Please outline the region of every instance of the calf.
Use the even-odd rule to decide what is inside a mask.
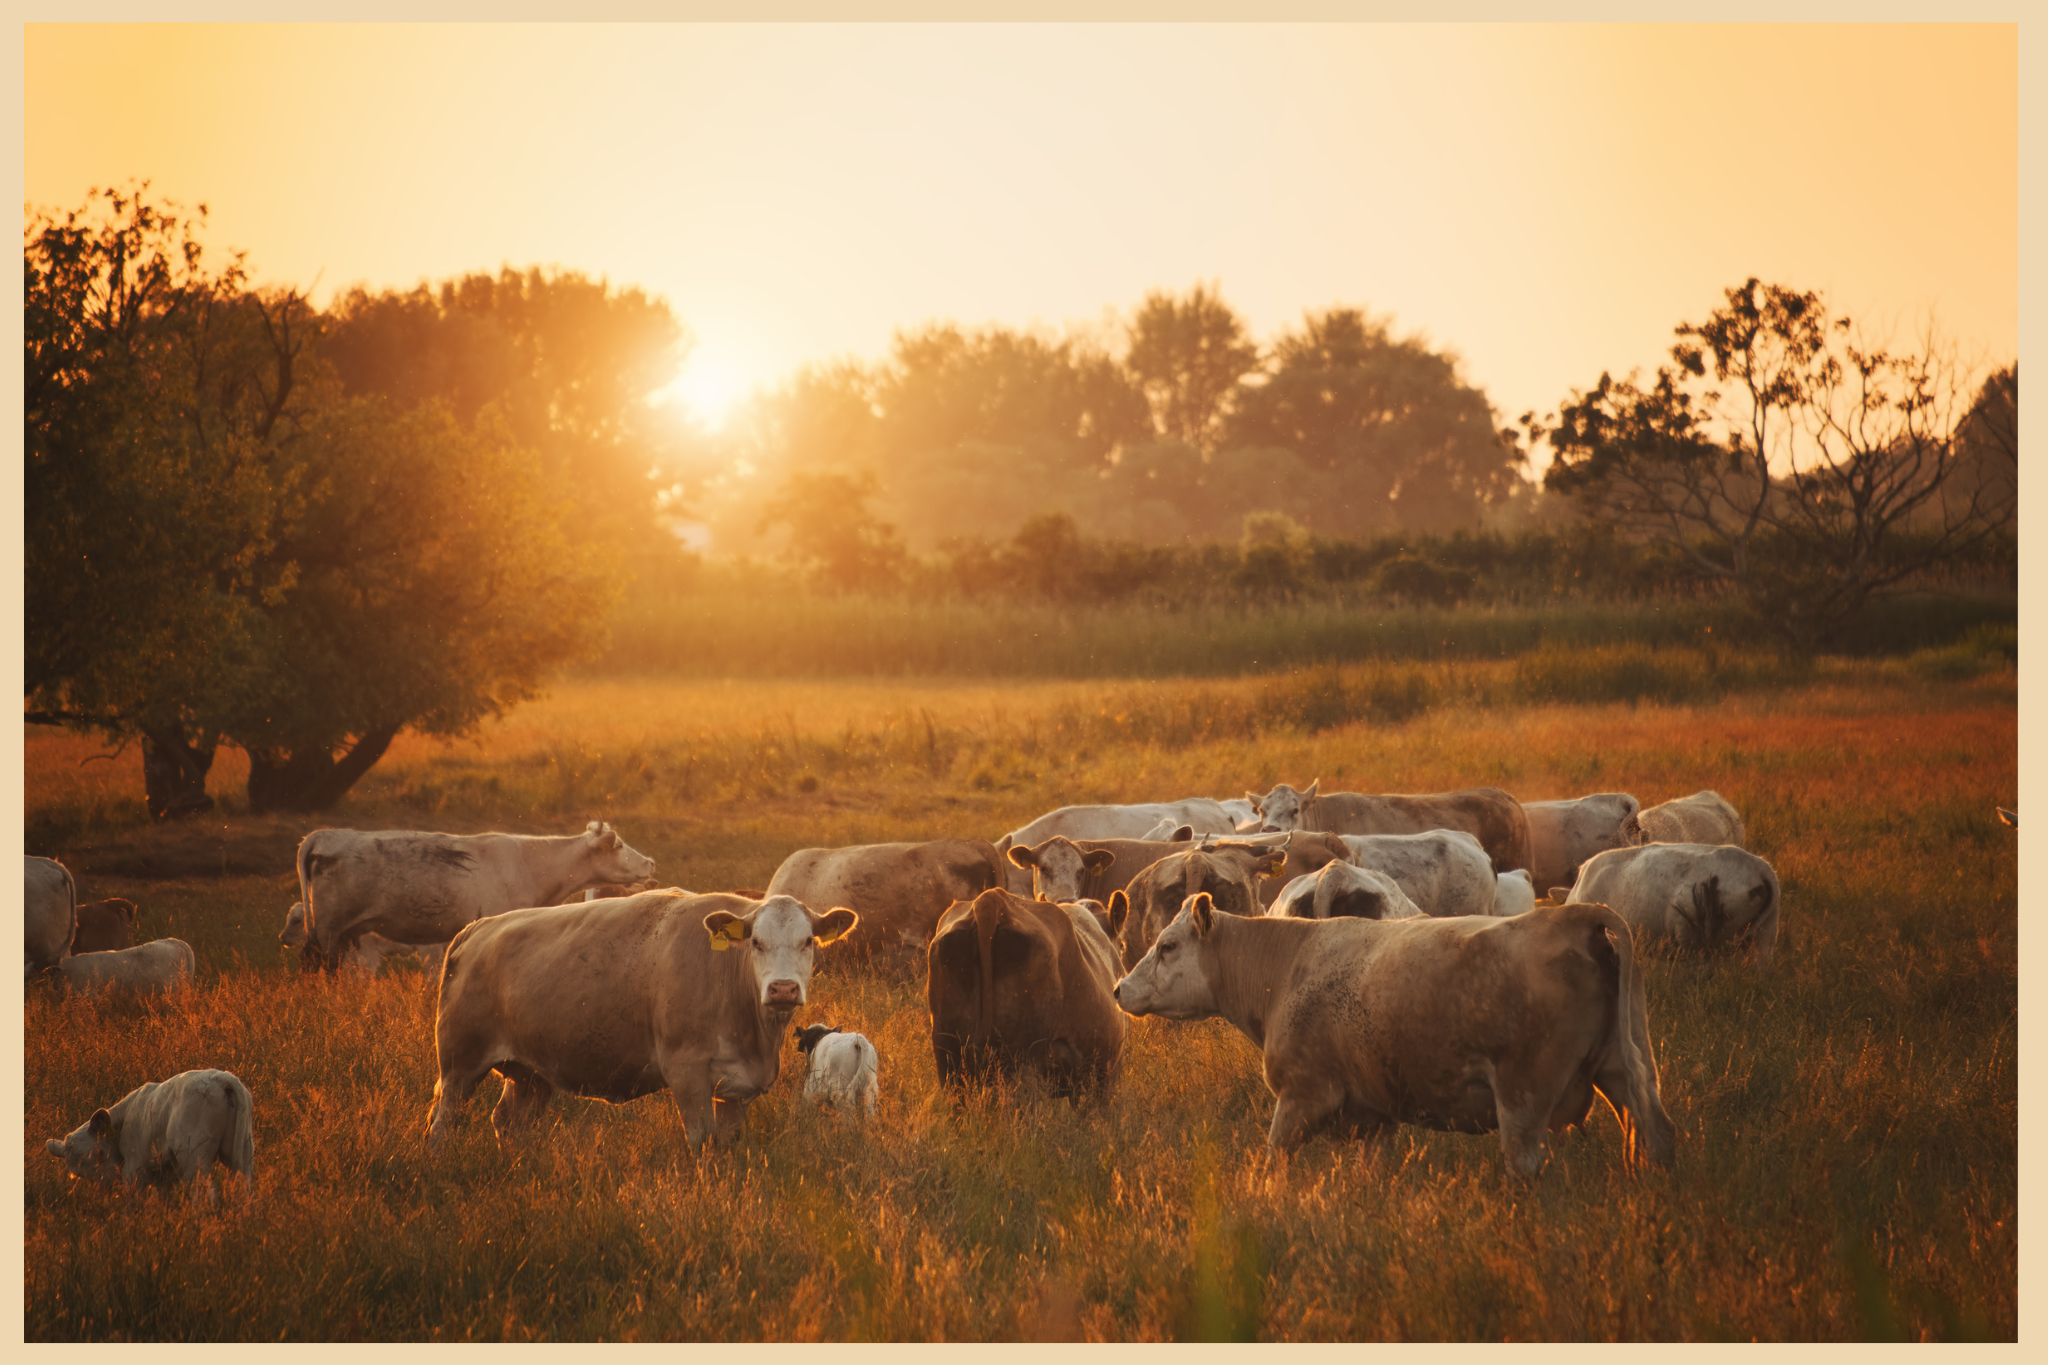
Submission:
[[[77,923],[70,949],[71,953],[78,954],[125,949],[134,945],[133,931],[138,909],[133,903],[121,898],[110,898],[77,906]]]
[[[807,1102],[858,1109],[872,1118],[878,1101],[878,1056],[871,1042],[859,1033],[844,1033],[836,1026],[811,1025],[798,1032],[797,1050],[809,1056],[809,1067],[802,1093]]]
[[[1602,852],[1587,863],[1570,893],[1570,900],[1606,904],[1633,926],[1638,944],[1661,943],[1687,951],[1715,955],[1752,945],[1759,965],[1771,964],[1779,925],[1780,889],[1775,870],[1762,858],[1732,845],[1660,844]]]
[[[172,994],[190,986],[197,965],[192,948],[181,939],[168,938],[121,950],[85,953],[65,957],[56,967],[73,993],[87,995],[119,990],[143,994]]]
[[[245,1189],[254,1184],[253,1104],[247,1087],[233,1074],[218,1070],[191,1070],[159,1082],[145,1082],[113,1106],[96,1110],[86,1122],[62,1140],[49,1139],[45,1150],[64,1162],[72,1175],[110,1185],[117,1179],[132,1187],[147,1174],[168,1175],[191,1186],[194,1201],[212,1201],[212,1167],[218,1162],[243,1179]]]
[[[1674,1128],[1661,1102],[1632,937],[1626,922],[1602,905],[1567,905],[1511,918],[1328,919],[1244,918],[1217,913],[1209,896],[1197,895],[1115,990],[1125,1011],[1182,1020],[1223,1016],[1262,1049],[1265,1080],[1276,1099],[1267,1143],[1285,1152],[1332,1123],[1351,1132],[1386,1130],[1398,1122],[1471,1133],[1498,1129],[1509,1164],[1526,1178],[1537,1175],[1549,1159],[1545,1133],[1583,1124],[1600,1094],[1621,1120],[1630,1148],[1663,1165],[1673,1160]]]

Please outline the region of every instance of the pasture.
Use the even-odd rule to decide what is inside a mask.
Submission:
[[[26,1004],[26,1331],[29,1339],[1377,1340],[1997,1338],[2017,1335],[2017,848],[1992,814],[2018,791],[2016,673],[1995,650],[1812,664],[1650,649],[1360,667],[1198,682],[575,681],[456,746],[404,738],[354,794],[322,820],[239,815],[234,754],[215,766],[224,810],[177,828],[142,824],[138,756],[44,729],[27,736],[28,849],[69,863],[83,899],[122,895],[141,906],[140,937],[184,937],[200,956],[200,987],[172,1003],[62,1001],[33,985]],[[1784,886],[1778,963],[1646,961],[1648,1015],[1679,1150],[1674,1171],[1630,1171],[1604,1105],[1529,1187],[1507,1178],[1497,1138],[1403,1130],[1376,1143],[1312,1142],[1286,1162],[1263,1149],[1270,1103],[1253,1046],[1224,1023],[1135,1022],[1118,1093],[1095,1109],[984,1088],[956,1106],[935,1082],[920,981],[849,974],[823,952],[804,1022],[860,1028],[881,1050],[882,1109],[870,1126],[804,1109],[795,1046],[737,1146],[692,1157],[666,1094],[617,1107],[559,1097],[526,1147],[501,1155],[487,1123],[496,1083],[480,1086],[468,1126],[436,1157],[421,1142],[434,1076],[432,982],[406,967],[378,980],[302,976],[274,937],[296,892],[290,850],[318,824],[561,833],[601,816],[657,861],[660,879],[699,891],[760,886],[795,847],[999,833],[1062,802],[1223,796],[1321,777],[1325,790],[1416,791],[1496,784],[1527,800],[1627,789],[1649,804],[1710,786],[1734,802]],[[202,1214],[163,1190],[120,1196],[70,1180],[41,1146],[142,1081],[202,1065],[235,1071],[256,1099],[257,1199]]]

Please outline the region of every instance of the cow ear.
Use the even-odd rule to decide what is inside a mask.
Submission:
[[[1125,890],[1120,888],[1112,892],[1107,907],[1111,935],[1119,934],[1128,917],[1130,909],[1130,900]]]
[[[88,1121],[88,1132],[96,1137],[111,1131],[112,1126],[110,1113],[107,1109],[102,1108],[95,1111]]]
[[[854,910],[844,907],[836,907],[817,920],[813,930],[819,946],[829,945],[852,931],[859,922],[859,916]]]
[[[1089,852],[1084,858],[1084,867],[1087,872],[1098,873],[1106,869],[1114,863],[1116,856],[1112,850],[1098,849]]]
[[[1194,831],[1192,825],[1181,825],[1174,830],[1170,837],[1169,842],[1184,842],[1193,840]]]
[[[1300,797],[1305,802],[1315,798],[1319,788],[1320,778],[1318,777],[1309,787],[1300,792]]]
[[[1014,866],[1025,869],[1036,868],[1037,860],[1034,851],[1027,846],[1011,846],[1007,853],[1007,857]]]
[[[1212,924],[1213,908],[1213,898],[1206,892],[1197,892],[1190,900],[1189,907],[1198,936],[1206,936],[1209,932]]]
[[[1255,812],[1262,812],[1262,806],[1263,798],[1254,793],[1248,791],[1244,794]]]
[[[602,826],[602,822],[593,820],[586,825],[586,834],[596,835],[600,830]]]
[[[704,924],[710,936],[711,946],[715,951],[724,951],[751,937],[751,922],[726,910],[714,910],[705,917]]]
[[[1277,874],[1285,863],[1286,855],[1283,847],[1258,859],[1252,866],[1253,873],[1258,876],[1269,877]]]
[[[607,850],[616,850],[621,846],[622,841],[616,831],[608,826],[603,829],[598,841],[600,847]]]

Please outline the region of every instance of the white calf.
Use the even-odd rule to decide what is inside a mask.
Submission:
[[[872,1043],[859,1033],[846,1033],[819,1024],[804,1028],[798,1036],[798,1051],[809,1054],[809,1070],[802,1094],[811,1103],[853,1108],[857,1105],[866,1116],[873,1116],[878,1099],[878,1056]]]
[[[1497,874],[1496,899],[1493,914],[1497,917],[1508,917],[1534,910],[1536,896],[1529,869],[1518,870]]]
[[[72,992],[85,996],[120,987],[142,993],[171,994],[190,985],[197,964],[191,946],[177,938],[167,938],[125,949],[77,954],[65,957],[56,965]]]
[[[117,1178],[132,1188],[146,1173],[169,1173],[191,1186],[195,1202],[212,1199],[212,1168],[217,1161],[243,1177],[246,1189],[254,1183],[253,1106],[247,1087],[234,1074],[217,1070],[192,1070],[159,1082],[146,1082],[111,1107],[100,1109],[64,1139],[47,1141],[46,1151],[64,1161],[72,1175],[111,1185]]]

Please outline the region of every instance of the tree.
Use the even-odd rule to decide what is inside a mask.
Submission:
[[[1415,531],[1476,527],[1482,508],[1506,495],[1516,480],[1516,449],[1498,430],[1486,395],[1459,380],[1454,359],[1412,338],[1395,340],[1386,322],[1370,319],[1360,310],[1340,308],[1307,317],[1300,329],[1281,334],[1273,347],[1262,383],[1243,385],[1235,400],[1228,438],[1234,447],[1288,449],[1326,477],[1317,528],[1324,534],[1365,534],[1400,528]]]
[[[866,505],[876,492],[877,482],[871,471],[791,470],[759,519],[759,531],[780,525],[789,529],[785,558],[817,586],[837,590],[874,590],[899,583],[905,554],[896,529],[875,516]]]
[[[1129,328],[1129,346],[1124,362],[1145,396],[1157,433],[1209,454],[1222,436],[1230,402],[1242,378],[1258,366],[1258,350],[1237,314],[1224,303],[1216,286],[1197,284],[1181,299],[1162,289],[1148,292]]]
[[[1862,341],[1849,317],[1830,318],[1821,296],[1751,279],[1725,292],[1725,303],[1700,324],[1678,326],[1672,359],[1647,386],[1603,374],[1591,391],[1574,393],[1549,425],[1525,418],[1557,454],[1545,484],[1574,498],[1594,522],[1662,541],[1680,550],[1694,568],[1742,593],[1765,621],[1789,640],[1807,648],[1830,640],[1873,594],[1896,588],[1922,571],[1982,546],[2011,523],[2014,502],[1995,482],[1982,483],[1955,501],[1942,496],[1957,466],[1962,383],[1956,364],[1933,345],[1900,355]]]

